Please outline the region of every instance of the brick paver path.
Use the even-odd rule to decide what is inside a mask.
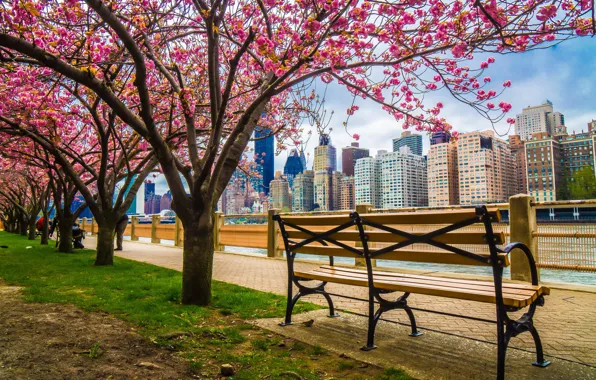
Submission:
[[[587,292],[552,289],[551,295],[546,297],[546,307],[538,308],[535,318],[535,324],[542,337],[545,354],[596,366],[596,294]],[[286,290],[287,269],[285,260],[224,253],[216,253],[214,267],[214,279],[236,284],[259,290],[285,294]],[[492,324],[422,312],[415,312],[419,326],[447,333],[496,342],[496,330]],[[495,305],[414,294],[409,299],[409,304],[414,307],[443,311],[456,314],[465,314],[495,320]],[[182,251],[178,248],[142,243],[125,242],[124,251],[118,252],[118,256],[145,262],[178,270],[182,270]],[[367,289],[330,283],[327,287],[328,292],[359,298],[367,298]],[[367,308],[364,302],[334,297],[334,301],[338,309],[348,310],[358,313],[367,314]],[[533,342],[529,334],[523,334],[511,340],[511,346],[534,350]],[[404,312],[396,310],[384,314],[385,318],[402,322],[409,322]],[[307,300],[317,304],[326,305],[324,298],[320,296],[308,296]],[[318,265],[305,262],[297,262],[297,269],[308,270]],[[94,240],[91,236],[85,243],[90,247],[94,246]]]

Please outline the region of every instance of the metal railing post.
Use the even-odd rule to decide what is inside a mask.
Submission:
[[[531,204],[535,199],[531,196],[523,194],[519,194],[509,198],[510,212],[509,218],[510,220],[510,242],[520,242],[526,245],[531,251],[536,261],[538,257],[538,238],[534,235],[537,231],[536,212],[536,208]],[[531,274],[528,261],[524,253],[518,250],[511,251],[510,262],[511,260],[511,280],[531,281]],[[537,274],[540,275],[539,269]]]
[[[273,220],[273,216],[279,213],[280,209],[269,209],[268,212],[268,220],[267,218],[268,226],[267,251],[267,257],[283,257],[283,250],[278,249],[279,241],[279,228],[278,223]]]
[[[361,205],[356,205],[356,212],[359,214],[364,214],[371,213],[373,206],[369,204],[359,204]],[[365,259],[356,258],[355,261],[355,266],[364,267],[366,266],[366,262]],[[376,259],[372,259],[371,262],[373,267],[376,267]],[[355,245],[357,247],[362,247],[362,243],[358,241],[357,241]],[[369,243],[369,248],[375,248],[375,243]],[[365,231],[366,230],[371,228],[364,226]]]
[[[138,216],[132,216],[131,219],[131,237],[131,241],[138,241],[139,239],[136,232],[136,227],[138,224]]]
[[[182,234],[183,234],[181,226],[181,222],[178,216],[176,216],[175,219],[175,230],[174,245],[178,247],[182,245]]]
[[[152,215],[151,237],[151,243],[158,243],[158,245],[161,241],[157,236],[157,230],[159,223],[160,219],[159,215]]]
[[[224,214],[221,212],[215,212],[213,219],[213,229],[214,251],[221,251],[225,250],[225,246],[221,244],[221,229],[224,224]]]

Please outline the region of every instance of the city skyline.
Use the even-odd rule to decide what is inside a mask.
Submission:
[[[596,118],[596,61],[591,57],[596,48],[596,39],[570,41],[564,44],[543,50],[530,51],[521,55],[493,55],[499,64],[485,72],[498,89],[505,80],[511,80],[512,84],[499,98],[512,104],[512,110],[505,116],[513,118],[527,106],[538,105],[548,99],[556,105],[557,110],[565,114],[569,132],[579,132],[586,129],[586,122]],[[355,103],[360,109],[349,118],[347,129],[350,134],[358,133],[360,146],[370,149],[370,155],[375,156],[378,149],[392,151],[391,140],[400,136],[403,130],[400,123],[381,109],[376,103],[358,98]],[[474,109],[453,99],[448,93],[433,93],[424,102],[430,104],[440,100],[444,105],[441,114],[453,126],[453,130],[462,133],[492,129],[491,123],[478,114]],[[345,130],[342,124],[346,119],[346,110],[352,103],[353,98],[330,84],[327,94],[326,104],[328,109],[336,112],[331,123],[333,129],[331,136],[335,146],[340,149],[354,141]],[[514,127],[508,125],[504,120],[495,126],[495,135],[506,140],[508,135],[514,134]],[[311,153],[307,167],[311,169],[313,149],[318,143],[315,130],[306,127],[306,132],[311,131],[314,135],[304,150]],[[275,169],[282,168],[288,154],[284,152],[275,157]],[[427,154],[430,145],[428,139],[423,138],[423,155]],[[476,61],[486,60],[487,54],[476,54]]]
[[[162,174],[154,173],[152,177],[146,180],[155,185],[155,195],[163,195],[167,193],[169,189]],[[360,148],[367,149],[379,153],[390,152],[393,144],[390,139],[386,144],[387,145],[374,150],[360,145]],[[428,144],[429,148],[424,150],[423,151],[423,156],[428,156],[430,145],[431,136],[423,133],[422,140],[424,145]],[[307,162],[305,170],[312,170],[314,165],[312,158],[315,154],[311,154],[311,160]],[[341,168],[342,161],[340,157],[336,157],[336,170],[342,172],[342,166]],[[584,132],[587,132],[589,122],[590,123],[596,123],[592,118],[582,123],[584,127]],[[283,172],[285,164],[285,160],[282,166],[274,166],[274,170]],[[573,130],[578,129],[581,133],[581,128],[572,128],[567,128],[569,135],[573,134]],[[333,144],[336,150],[341,152],[341,149],[351,146],[339,147]],[[508,139],[512,136],[517,136],[512,134],[504,137],[503,139]],[[596,120],[596,109],[594,113]],[[274,164],[277,165],[277,159]],[[480,131],[471,131],[474,132],[482,132]],[[370,156],[373,156],[372,152]]]

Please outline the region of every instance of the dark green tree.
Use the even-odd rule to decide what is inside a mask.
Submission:
[[[596,199],[596,177],[594,170],[591,166],[586,166],[574,172],[567,183],[568,191],[571,200]]]
[[[557,180],[557,185],[556,196],[558,201],[568,200],[572,199],[569,188],[570,189],[569,185],[571,182],[572,173],[568,170],[564,170],[560,180]]]

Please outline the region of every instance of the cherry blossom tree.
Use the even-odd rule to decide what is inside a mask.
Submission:
[[[28,240],[35,240],[36,236],[36,222],[45,198],[47,198],[47,178],[44,173],[21,163],[12,163],[9,168],[6,161],[3,157],[0,162],[0,195],[2,207],[4,210],[4,214],[14,216],[14,221],[18,222],[18,230],[21,235],[28,236]]]
[[[71,238],[71,226],[85,207],[89,207],[98,224],[98,236],[96,265],[112,265],[114,232],[117,220],[128,210],[140,185],[157,164],[156,156],[139,135],[118,119],[111,108],[96,102],[89,103],[80,88],[65,83],[57,82],[47,77],[53,72],[49,71],[40,73],[19,73],[0,86],[5,101],[0,105],[0,140],[11,141],[4,144],[5,150],[16,160],[20,157],[41,170],[48,173],[61,235],[59,251],[69,253],[72,249]],[[85,202],[75,210],[70,209],[76,196],[82,197]],[[36,74],[32,79],[25,74]]]
[[[41,244],[46,246],[49,242],[48,229],[49,229],[48,218],[48,214],[51,196],[51,177],[46,175],[47,169],[46,160],[39,158],[45,154],[39,147],[30,146],[27,150],[24,147],[32,144],[19,144],[23,152],[9,148],[14,141],[10,139],[1,143],[3,153],[0,157],[0,166],[4,168],[3,170],[9,173],[15,173],[15,169],[18,169],[19,176],[24,179],[23,185],[27,190],[30,197],[29,203],[32,208],[29,220],[29,239],[34,240],[36,236],[37,230],[35,222],[40,211],[44,219],[41,232]],[[9,188],[13,185],[9,174],[4,180],[9,182],[6,187]],[[9,195],[5,194],[6,198],[10,199]]]
[[[88,103],[101,105],[151,145],[173,195],[173,207],[185,227],[182,302],[203,305],[210,303],[213,256],[212,214],[218,199],[244,155],[251,136],[257,124],[275,132],[282,138],[294,139],[299,132],[300,100],[309,96],[312,85],[320,81],[340,85],[355,96],[374,102],[408,128],[431,131],[451,127],[441,116],[442,103],[429,104],[424,95],[444,90],[493,121],[501,119],[512,106],[497,97],[512,83],[494,84],[483,72],[496,61],[492,56],[476,65],[473,53],[516,53],[551,45],[575,36],[594,35],[594,19],[591,0],[504,0],[398,1],[372,0],[213,0],[71,1],[23,2],[14,0],[0,6],[0,60],[4,79],[43,77],[51,86],[78,89],[77,95]],[[346,111],[357,112],[356,105]]]
[[[56,217],[59,222],[57,227],[62,238],[58,246],[58,251],[67,253],[72,251],[72,226],[77,217],[86,206],[85,202],[75,210],[71,211],[72,203],[77,193],[76,188],[65,174],[62,169],[54,163],[51,155],[32,141],[13,136],[2,142],[3,153],[0,161],[6,173],[15,173],[15,168],[20,168],[18,178],[25,181],[15,181],[12,175],[8,175],[3,179],[8,182],[6,187],[11,188],[17,183],[22,192],[35,195],[29,198],[35,199],[35,216],[41,211],[45,221],[41,233],[41,244],[48,244],[49,212],[51,203],[56,212]],[[18,192],[4,192],[4,199],[11,203],[23,199],[17,196]],[[35,239],[34,226],[30,224],[29,231],[31,240]],[[0,137],[5,137],[1,133]]]

